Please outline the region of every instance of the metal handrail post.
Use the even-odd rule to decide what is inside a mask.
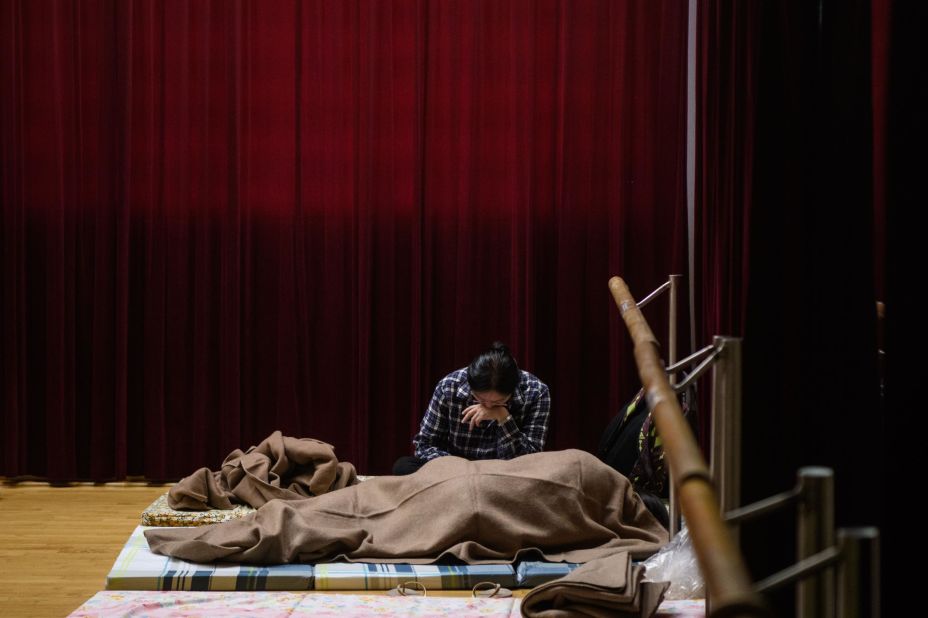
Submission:
[[[880,618],[880,552],[879,531],[876,527],[844,528],[838,531],[838,542],[843,558],[837,569],[837,615],[843,618]]]
[[[802,467],[798,473],[800,498],[797,510],[797,556],[800,561],[835,545],[834,480],[834,473],[832,469],[823,467]],[[835,618],[835,606],[834,569],[827,569],[799,582],[796,588],[796,614],[798,618]]]
[[[718,490],[721,512],[729,512],[740,505],[741,457],[741,397],[742,375],[742,341],[738,338],[716,336],[713,344],[722,349],[713,367],[713,382],[711,420],[712,426],[712,439],[710,461],[710,469]],[[734,533],[734,537],[737,543],[738,534]]]
[[[678,351],[678,302],[682,275],[670,275],[669,307],[668,344],[668,355],[667,363],[670,367],[676,363]],[[670,512],[670,533],[672,537],[680,531],[681,511],[672,469],[668,473]],[[676,375],[671,373],[668,377],[671,386],[675,385],[677,381]]]

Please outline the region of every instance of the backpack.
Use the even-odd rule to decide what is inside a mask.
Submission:
[[[646,492],[665,498],[669,496],[668,472],[664,457],[663,442],[659,434],[642,388],[620,411],[610,422],[601,438],[598,450],[598,456],[602,461],[628,478],[637,492]],[[691,402],[695,402],[694,393],[689,389],[681,395],[681,406],[684,415],[695,434],[696,416],[694,407]]]

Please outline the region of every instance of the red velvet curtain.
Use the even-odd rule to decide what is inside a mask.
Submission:
[[[695,314],[700,320],[697,330],[697,348],[709,344],[714,335],[742,336],[748,277],[748,233],[753,181],[756,83],[754,79],[757,56],[757,3],[713,2],[702,3],[697,14],[697,126],[695,248],[696,255]]]
[[[755,2],[727,2],[711,0],[699,3],[697,14],[696,145],[694,253],[694,285],[696,349],[711,344],[715,336],[743,337],[749,277],[749,228],[753,189],[755,119],[759,5]],[[705,452],[710,452],[710,419],[711,390],[708,378],[701,381],[699,440]]]
[[[0,4],[0,200],[0,367],[2,371],[2,476],[35,475],[52,479],[177,478],[202,465],[216,465],[230,449],[255,443],[272,430],[329,441],[364,473],[384,473],[409,444],[435,382],[497,338],[509,342],[521,364],[550,384],[554,401],[550,447],[593,447],[608,419],[636,388],[631,347],[605,285],[610,274],[623,274],[640,295],[674,272],[685,272],[683,165],[686,3],[536,0],[432,2],[421,1],[185,2],[7,0]]]

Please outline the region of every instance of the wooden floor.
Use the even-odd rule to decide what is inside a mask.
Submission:
[[[20,486],[0,486],[0,616],[66,616],[98,591],[104,589],[106,576],[133,529],[138,525],[141,511],[165,491],[166,487],[128,486],[78,486],[77,487]]]
[[[167,490],[164,486],[134,486],[123,484],[91,485],[54,488],[39,484],[22,484],[14,486],[0,485],[0,617],[66,616],[97,592],[104,589],[106,576],[133,529],[138,525],[140,514],[152,501]],[[470,591],[434,591],[433,596],[470,596]],[[527,590],[515,590],[514,596],[523,597]]]

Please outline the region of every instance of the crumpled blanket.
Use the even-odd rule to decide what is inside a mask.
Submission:
[[[640,616],[649,617],[656,612],[670,583],[642,581],[645,570],[642,566],[633,564],[627,551],[589,562],[579,567],[566,576],[534,588],[523,599],[521,607],[522,616],[529,618],[563,618],[576,617],[607,618]]]
[[[219,472],[203,467],[182,480],[169,491],[168,504],[172,509],[187,510],[233,509],[235,504],[245,504],[258,508],[272,500],[298,500],[321,495],[356,483],[356,472],[352,463],[338,462],[332,446],[314,439],[286,437],[276,430],[259,444],[243,452],[239,449],[232,451],[225,459]]]
[[[451,456],[436,458],[411,475],[379,477],[307,500],[269,502],[254,513],[236,521],[190,529],[146,530],[151,551],[196,562],[226,561],[255,564],[271,564],[336,560],[426,564],[448,556],[471,564],[510,562],[525,553],[541,554],[548,561],[585,562],[624,551],[636,559],[650,556],[668,541],[668,533],[649,512],[626,478],[585,451],[570,450],[530,454],[510,460],[471,461]]]

